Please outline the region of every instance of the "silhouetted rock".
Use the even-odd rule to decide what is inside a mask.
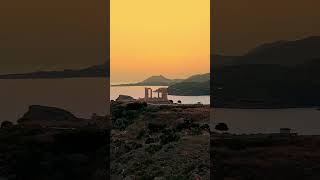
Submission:
[[[117,101],[121,101],[125,102],[129,101],[133,101],[136,100],[132,97],[127,95],[119,95],[119,97],[115,100]]]
[[[13,126],[13,123],[9,121],[3,121],[1,124],[1,128],[9,128]]]
[[[227,125],[228,124],[222,123],[218,123],[215,127],[216,130],[223,131],[228,131],[229,129]]]
[[[24,122],[29,120],[32,121],[60,121],[73,120],[77,120],[78,118],[71,113],[65,110],[59,108],[53,107],[44,106],[38,105],[34,105],[30,106],[28,111],[23,115],[23,117],[18,120],[19,123]]]

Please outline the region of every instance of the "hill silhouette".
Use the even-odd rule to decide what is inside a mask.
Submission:
[[[110,76],[109,69],[109,63],[103,63],[105,64],[91,66],[86,68],[75,70],[67,69],[60,71],[41,71],[28,73],[18,74],[12,74],[0,75],[0,79],[44,79],[61,78],[65,78],[94,77],[108,77]]]
[[[168,87],[168,93],[171,95],[190,96],[199,96],[210,95],[210,73],[205,73],[207,74],[200,74],[194,75],[180,82],[178,82]]]
[[[161,75],[159,76],[152,76],[143,81],[137,83],[127,84],[111,85],[114,86],[168,86],[168,91],[170,95],[192,96],[195,96],[210,95],[210,73],[205,73],[207,74],[200,74],[191,76],[185,79],[169,79]]]
[[[188,96],[205,96],[210,95],[210,81],[208,80],[209,81],[197,82],[191,82],[185,81],[178,83],[172,85],[168,87],[168,91],[169,95]]]
[[[200,74],[194,75],[182,81],[183,82],[205,82],[210,80],[210,73],[205,73],[207,74]]]
[[[251,107],[255,108],[259,107],[263,108],[268,107],[295,107],[320,106],[320,81],[318,78],[320,74],[320,51],[317,50],[320,44],[320,37],[310,37],[301,40],[291,41],[279,41],[272,43],[262,45],[256,48],[244,55],[233,60],[232,64],[226,64],[222,66],[215,65],[214,60],[211,68],[213,73],[211,75],[211,87],[212,101],[215,107]]]
[[[164,75],[161,75],[157,76],[152,76],[140,82],[135,83],[123,84],[111,85],[114,86],[168,86],[174,84],[174,83],[182,81],[183,80],[177,79],[169,79],[163,76]]]
[[[320,53],[319,49],[320,45],[320,36],[313,36],[306,38],[302,39],[293,41],[278,41],[270,43],[263,44],[255,48],[244,55],[233,59],[231,64],[275,64],[285,66],[294,66],[305,62],[312,59],[318,58],[320,57]]]
[[[148,84],[158,83],[162,84],[160,83],[167,84],[165,83],[169,84],[173,82],[174,80],[169,79],[161,75],[157,76],[152,76],[141,82],[139,83]]]

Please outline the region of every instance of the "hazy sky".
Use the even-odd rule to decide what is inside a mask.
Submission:
[[[110,35],[111,55],[111,82],[126,82],[139,81],[149,76],[156,75],[163,75],[169,78],[184,78],[190,75],[209,72],[210,42],[210,0],[115,0],[111,0],[111,30]]]
[[[212,0],[212,34],[213,42],[212,51],[215,53],[220,53],[228,55],[236,55],[241,54],[261,43],[279,40],[293,40],[302,38],[313,35],[320,35],[320,0]]]
[[[15,0],[13,1],[5,1],[1,2],[0,11],[0,20],[1,24],[0,33],[0,74],[53,69],[78,68],[96,64],[100,64],[106,61],[107,45],[107,15],[109,14],[107,10],[107,0],[56,0],[52,1],[38,0]]]
[[[112,7],[111,12],[111,75],[114,81],[127,81],[140,80],[146,76],[162,74],[172,78],[184,77],[196,73],[209,72],[209,67],[209,0],[164,0],[160,1],[148,0],[111,0]],[[106,60],[107,46],[106,42],[108,34],[106,30],[107,8],[107,0],[57,0],[53,1],[33,0],[2,1],[0,8],[0,74],[52,69],[78,68],[101,63]],[[320,35],[320,1],[314,0],[212,0],[212,24],[213,52],[234,55],[241,54],[261,43],[278,40],[297,39],[312,35]]]

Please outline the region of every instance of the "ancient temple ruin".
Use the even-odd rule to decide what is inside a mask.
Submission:
[[[168,92],[167,88],[160,88],[153,91],[152,88],[147,88],[146,86],[145,91],[145,97],[142,99],[146,102],[151,103],[155,103],[159,104],[163,103],[167,104],[171,102],[168,99]],[[154,98],[153,94],[155,93],[157,94]]]

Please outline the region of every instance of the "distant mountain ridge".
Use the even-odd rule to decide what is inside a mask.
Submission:
[[[185,79],[174,79],[172,80],[165,77],[161,75],[157,76],[152,76],[143,81],[137,83],[127,84],[111,85],[114,86],[168,86],[168,91],[169,95],[191,96],[197,96],[210,95],[210,73],[205,73],[207,74],[199,74],[191,76]]]
[[[205,73],[207,74],[200,74],[194,75],[180,82],[175,83],[168,87],[168,91],[169,95],[189,96],[205,96],[210,95],[210,73]]]
[[[158,76],[152,76],[140,82],[135,83],[123,84],[111,85],[114,86],[168,86],[178,82],[180,82],[183,80],[181,79],[169,79],[163,76],[164,75],[160,75]]]
[[[213,73],[211,75],[211,102],[214,102],[213,106],[218,107],[232,107],[243,108],[247,107],[256,108],[296,107],[320,106],[320,81],[318,77],[320,77],[320,36],[313,36],[302,39],[293,41],[278,41],[271,43],[264,44],[255,48],[242,56],[237,57],[230,63],[222,65],[217,65],[213,62],[211,69]]]
[[[206,96],[210,95],[210,80],[206,80],[208,81],[195,82],[187,81],[183,81],[172,85],[168,87],[168,91],[169,95],[186,96]]]
[[[64,78],[70,78],[91,77],[108,77],[110,76],[109,69],[109,63],[103,63],[105,64],[91,66],[86,68],[75,70],[66,69],[61,71],[41,71],[29,73],[17,74],[12,74],[0,75],[0,79],[43,79]]]
[[[230,66],[244,64],[274,64],[284,66],[294,66],[305,63],[308,60],[320,58],[320,36],[312,36],[301,39],[289,41],[290,40],[283,40],[267,43],[262,44],[254,48],[248,52],[243,55],[239,56],[231,56],[215,54],[211,55],[211,64],[215,67]]]
[[[210,80],[210,73],[205,73],[207,74],[200,74],[194,75],[182,81],[183,82],[205,82]]]
[[[209,80],[210,78],[210,73],[206,73],[208,74],[204,74],[194,75],[185,79],[169,79],[165,77],[162,75],[156,76],[152,76],[140,82],[136,83],[125,84],[111,85],[114,86],[170,86],[174,84],[185,82],[204,82]]]
[[[294,66],[300,64],[302,64],[308,60],[315,59],[320,57],[320,36],[313,36],[302,39],[291,41],[278,41],[271,43],[262,44],[262,45],[255,48],[244,55],[233,59],[231,64],[275,64],[285,66]]]
[[[172,83],[173,80],[171,80],[161,75],[157,76],[152,76],[141,82],[142,83]]]

